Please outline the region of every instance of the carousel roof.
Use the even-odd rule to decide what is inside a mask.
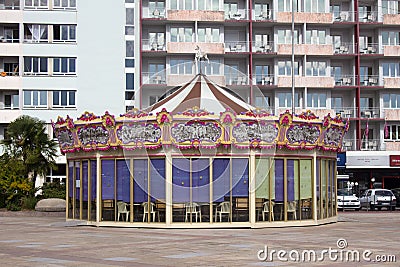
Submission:
[[[168,111],[173,114],[181,113],[193,107],[197,107],[200,109],[215,113],[216,115],[229,109],[238,114],[257,109],[250,105],[231,92],[213,82],[206,76],[202,74],[198,74],[189,82],[181,87],[173,93],[164,99],[161,100],[145,110],[146,112],[150,112],[156,114],[162,111],[163,109]]]

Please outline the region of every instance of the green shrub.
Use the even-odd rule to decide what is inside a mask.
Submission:
[[[21,202],[21,208],[24,209],[30,210],[34,210],[37,202],[38,201],[35,197],[29,196],[25,197],[22,197]]]
[[[42,194],[43,198],[56,198],[65,199],[66,197],[66,188],[65,184],[62,184],[58,182],[54,182],[50,183],[44,183],[42,189]]]

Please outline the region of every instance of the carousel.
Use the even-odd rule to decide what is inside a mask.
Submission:
[[[319,118],[309,111],[294,115],[288,111],[275,115],[251,106],[229,90],[214,83],[206,75],[198,74],[188,83],[178,88],[167,97],[145,110],[132,110],[117,117],[107,112],[100,116],[87,112],[75,120],[69,117],[59,118],[53,125],[61,150],[67,156],[67,220],[84,220],[88,225],[105,226],[196,228],[227,227],[265,227],[315,225],[337,221],[336,192],[336,157],[341,148],[344,135],[349,124],[340,117],[327,116]]]

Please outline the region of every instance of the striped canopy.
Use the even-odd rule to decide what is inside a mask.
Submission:
[[[189,82],[164,99],[163,99],[146,109],[145,111],[155,114],[162,111],[164,108],[170,113],[175,114],[183,112],[194,107],[218,114],[229,109],[239,114],[248,111],[255,110],[255,108],[245,102],[233,93],[228,91],[228,89],[223,88],[213,82],[204,75],[202,74],[198,74]]]

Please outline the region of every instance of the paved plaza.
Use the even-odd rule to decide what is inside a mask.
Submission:
[[[18,213],[0,212],[0,266],[337,266],[400,266],[400,212],[370,212],[340,212],[338,223],[314,227],[271,228],[257,229],[145,229],[78,226],[65,220],[63,216],[39,216],[28,213]],[[280,252],[272,253],[273,259],[265,257],[266,247],[269,255],[275,250]],[[375,259],[392,262],[377,262]],[[355,258],[357,253],[360,257],[359,261]],[[311,250],[316,253],[314,259]],[[397,262],[393,262],[395,255]]]

